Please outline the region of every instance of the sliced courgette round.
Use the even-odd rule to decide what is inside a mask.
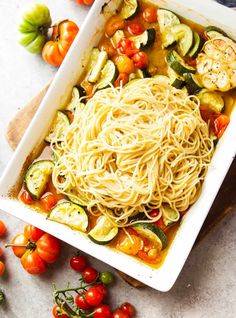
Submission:
[[[191,28],[188,25],[184,24],[179,24],[172,27],[171,28],[171,33],[172,31],[177,42],[177,50],[180,55],[183,56],[187,55],[188,51],[189,52],[193,45],[194,41],[193,32]]]
[[[199,75],[190,73],[186,73],[185,72],[184,77],[186,84],[187,89],[189,94],[192,95],[192,94],[195,95],[203,88],[201,82],[199,80]]]
[[[215,37],[223,36],[228,37],[227,33],[225,32],[221,29],[217,27],[213,26],[207,26],[205,29],[205,35],[206,35],[208,39],[213,39]]]
[[[105,65],[108,59],[108,55],[106,51],[100,51],[97,57],[96,56],[96,61],[94,61],[94,65],[89,70],[90,74],[88,78],[88,81],[91,83],[96,83],[99,78],[101,74],[101,71]]]
[[[174,26],[175,25],[180,24],[180,20],[179,19],[172,11],[165,9],[160,8],[159,10],[158,8],[158,19],[160,31],[163,32],[165,28]]]
[[[157,31],[153,28],[152,28],[145,30],[142,34],[130,37],[130,41],[131,39],[134,43],[136,48],[139,49],[143,49],[150,48],[153,44],[155,40],[156,32]]]
[[[69,202],[62,202],[54,207],[51,211],[47,218],[48,219],[68,226],[75,230],[86,232],[86,230],[88,226],[88,217],[84,209],[80,206],[76,204]]]
[[[123,19],[129,19],[135,16],[138,12],[139,8],[138,1],[136,0],[124,0],[122,5],[120,14]]]
[[[207,89],[202,89],[197,95],[199,99],[201,104],[206,106],[213,111],[219,113],[219,112],[223,112],[224,108],[225,105],[224,100],[219,92],[208,91]]]
[[[169,226],[174,224],[174,223],[178,222],[178,221],[180,218],[180,213],[176,210],[175,210],[170,207],[166,205],[165,207],[164,205],[163,216],[163,221],[165,225],[165,226]]]
[[[169,66],[168,65],[168,69],[167,72],[170,79],[171,85],[176,88],[179,89],[183,88],[184,84],[185,86],[185,81],[183,77],[178,74]]]
[[[133,225],[133,226],[135,230],[139,235],[144,237],[148,239],[158,247],[159,247],[160,250],[163,250],[167,245],[167,238],[165,234],[161,229],[157,227],[153,224],[147,223],[140,223]]]
[[[201,50],[204,44],[204,41],[202,37],[196,32],[193,33],[194,40],[194,44],[193,46],[188,53],[188,56],[193,57],[191,58],[196,58],[198,54]]]
[[[115,238],[118,233],[118,227],[114,226],[108,219],[106,216],[102,216],[98,219],[97,223],[93,229],[88,233],[88,237],[95,243],[100,245],[104,245],[109,243],[110,242]]]
[[[165,48],[169,48],[177,43],[176,39],[172,31],[171,32],[171,27],[166,27],[168,28],[165,28],[161,34],[162,44],[163,47]]]
[[[103,89],[109,87],[109,84],[113,84],[118,74],[116,66],[113,61],[109,60],[108,60],[105,65],[103,69],[101,70],[101,74],[97,83],[96,88],[99,89]]]
[[[54,166],[53,162],[49,160],[40,160],[31,164],[28,169],[25,176],[25,185],[27,189],[31,196],[35,199],[39,199],[42,195],[43,194],[52,174]]]
[[[86,93],[82,86],[78,85],[80,86],[74,86],[72,92],[72,97],[70,102],[67,106],[65,110],[67,110],[73,113],[74,113],[77,107],[81,104],[80,99],[82,97],[86,96]]]
[[[196,72],[196,69],[192,67],[185,63],[185,62],[182,58],[175,50],[170,50],[172,51],[169,51],[166,57],[166,60],[169,66],[178,74],[182,76],[185,73],[189,73],[187,72],[194,73]]]
[[[45,141],[50,143],[55,141],[59,142],[63,140],[67,129],[70,125],[70,121],[68,117],[65,113],[61,111],[57,111],[56,114],[56,116],[53,122],[50,130],[48,135],[46,136]]]

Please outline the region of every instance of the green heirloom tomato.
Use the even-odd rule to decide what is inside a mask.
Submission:
[[[29,7],[22,15],[21,21],[18,26],[19,36],[19,43],[26,48],[29,52],[34,53],[41,53],[43,47],[46,41],[47,37],[48,28],[50,27],[51,23],[51,18],[49,9],[45,5],[41,4],[34,4]]]

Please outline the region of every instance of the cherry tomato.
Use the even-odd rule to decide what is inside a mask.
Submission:
[[[119,54],[125,55],[129,57],[131,57],[136,53],[140,51],[135,47],[135,46],[134,42],[128,39],[124,38],[121,38],[117,45],[117,50]]]
[[[33,200],[28,191],[24,190],[20,196],[20,199],[26,204],[32,204],[33,202]]]
[[[93,4],[94,2],[94,0],[75,0],[77,4],[78,3],[79,4],[83,4],[89,6]]]
[[[0,237],[4,235],[6,231],[6,227],[5,223],[1,220],[0,221]]]
[[[46,269],[46,264],[36,251],[27,250],[21,258],[21,263],[24,269],[29,273],[33,275],[37,275],[41,274],[45,272],[47,268]]]
[[[86,282],[86,283],[90,283],[94,282],[97,278],[98,277],[98,273],[96,269],[92,267],[88,267],[84,269],[82,273],[82,276]]]
[[[28,243],[28,238],[23,234],[19,234],[15,236],[12,241],[12,244],[21,245],[27,245]],[[25,247],[13,246],[12,245],[12,249],[16,257],[21,258],[26,251],[26,249]]]
[[[42,205],[44,210],[49,211],[53,208],[52,207],[56,205],[57,201],[55,197],[51,192],[48,192],[44,194],[40,199],[40,201]]]
[[[86,291],[86,300],[88,304],[92,306],[96,306],[102,303],[103,300],[105,296],[107,291],[105,286],[103,284],[99,284],[91,287]]]
[[[95,313],[93,317],[96,318],[110,318],[112,317],[112,313],[110,307],[110,306],[103,304],[101,304],[94,308],[94,310]]]
[[[188,59],[187,62],[187,64],[193,67],[196,67],[197,63],[196,59]]]
[[[118,56],[115,60],[115,63],[117,67],[119,72],[128,74],[133,73],[135,69],[133,61],[128,57],[124,55],[120,55],[122,56]]]
[[[123,87],[127,82],[128,84],[129,79],[129,75],[126,73],[120,73],[114,83],[115,88],[116,87],[118,87],[122,86]]]
[[[81,272],[84,270],[87,264],[87,261],[85,257],[83,256],[73,256],[70,261],[70,265],[73,270]]]
[[[114,280],[114,276],[111,272],[107,271],[103,271],[105,272],[100,272],[99,277],[100,281],[104,284],[107,285],[111,284]]]
[[[132,58],[132,59],[134,63],[135,67],[142,69],[146,67],[148,64],[149,58],[148,60],[148,55],[144,52],[139,52],[135,54],[134,54]]]
[[[118,240],[117,248],[123,252],[129,255],[135,255],[139,252],[138,251],[142,249],[144,244],[142,239],[139,236],[135,235],[130,235],[130,237],[129,237],[126,235],[125,235]]]
[[[44,234],[44,235],[40,237],[36,244],[37,245],[36,250],[36,251],[41,258],[47,263],[54,263],[57,259],[58,258],[60,253],[61,245],[59,240],[53,236],[47,233]]]
[[[62,311],[60,307],[56,305],[53,307],[53,311],[52,311],[54,318],[69,318],[69,316],[65,314],[61,314]]]
[[[0,258],[2,256],[3,252],[2,248],[0,246]]]
[[[29,239],[33,241],[37,241],[44,233],[45,235],[45,232],[38,228],[30,224],[26,224],[24,228],[24,235]]]
[[[111,43],[105,42],[103,43],[99,46],[100,50],[108,52],[107,53],[109,58],[113,58],[116,54],[116,51],[114,47],[113,47]]]
[[[126,313],[119,309],[117,310],[113,313],[112,318],[129,318],[130,316]]]
[[[78,307],[83,310],[87,310],[91,307],[87,302],[85,298],[85,291],[84,293],[78,294],[75,299],[75,302]]]
[[[144,28],[138,23],[132,22],[134,23],[130,23],[128,26],[128,32],[134,35],[139,35],[143,33],[144,32]]]
[[[125,303],[124,303],[120,306],[120,310],[125,313],[128,314],[128,315],[130,318],[134,316],[135,314],[135,309],[133,305],[127,302]]]
[[[2,276],[4,274],[5,270],[5,265],[1,260],[0,263],[0,276]]]
[[[52,40],[47,42],[46,43],[43,48],[42,52],[42,56],[45,61],[46,62],[54,66],[60,66],[70,47],[73,41],[79,30],[78,26],[73,22],[68,20],[64,20],[57,25],[54,25],[53,28],[52,36]]]
[[[118,15],[114,15],[116,16],[112,16],[108,21],[105,26],[105,32],[108,37],[111,37],[116,31],[124,28],[125,24],[124,20]]]
[[[137,256],[143,260],[148,263],[154,264],[159,262],[160,260],[159,253],[157,249],[156,248],[152,248],[150,249],[146,252],[142,250],[138,251]]]
[[[214,120],[214,127],[216,134],[218,138],[221,138],[225,131],[230,121],[229,117],[227,115],[221,114],[219,117]]]
[[[164,230],[166,229],[166,227],[163,221],[163,220],[162,216],[161,218],[154,222],[152,223],[154,224],[161,229]],[[156,218],[160,213],[159,214],[159,210],[155,209],[153,210],[148,214],[153,218]]]
[[[157,9],[154,7],[150,7],[146,8],[143,12],[143,17],[146,22],[151,23],[156,22],[157,20]]]

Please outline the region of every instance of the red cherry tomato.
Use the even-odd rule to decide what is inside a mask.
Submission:
[[[106,287],[102,284],[97,284],[99,285],[95,285],[89,288],[86,293],[86,300],[88,304],[92,306],[96,306],[102,303],[103,300],[105,296],[107,291]]]
[[[120,306],[120,310],[125,313],[128,314],[128,315],[130,318],[134,316],[135,314],[135,309],[133,305],[127,302],[125,303],[124,303]]]
[[[20,199],[26,204],[31,204],[33,203],[33,199],[32,198],[28,192],[29,191],[24,190],[20,196]]]
[[[227,115],[221,114],[219,117],[214,120],[214,127],[216,134],[218,138],[221,138],[225,131],[230,121],[229,117]]]
[[[110,318],[112,317],[112,313],[110,307],[110,306],[104,304],[100,304],[100,305],[94,308],[94,311],[95,313],[93,317],[96,318]]]
[[[146,67],[148,64],[148,55],[144,52],[139,52],[137,53],[132,56],[132,59],[134,63],[135,67],[142,69]]]
[[[49,211],[53,208],[52,207],[56,205],[57,201],[55,197],[51,192],[48,192],[44,194],[40,199],[40,201],[42,205],[44,210]]]
[[[24,228],[24,235],[29,239],[33,241],[37,241],[44,233],[45,235],[45,232],[38,228],[30,224],[26,224]]]
[[[61,314],[62,311],[59,306],[55,305],[53,308],[53,311],[52,311],[54,318],[69,318],[69,316],[65,314]]]
[[[128,84],[129,79],[129,75],[126,73],[120,73],[114,83],[114,87],[118,87],[122,86],[123,87],[127,82]]]
[[[3,251],[1,247],[0,248],[0,258],[3,254]]]
[[[92,267],[88,267],[84,269],[82,273],[82,276],[86,282],[87,283],[91,283],[95,281],[98,276],[98,273],[96,269]]]
[[[1,260],[0,263],[0,276],[2,276],[4,274],[5,270],[5,265]]]
[[[90,6],[94,3],[94,0],[75,0],[76,2],[76,3],[85,5]]]
[[[70,261],[70,265],[73,270],[81,272],[84,270],[87,265],[87,261],[85,257],[84,256],[76,255],[78,256],[73,256]]]
[[[128,32],[134,35],[139,35],[143,33],[144,32],[144,28],[138,23],[132,22],[134,23],[130,23],[128,26]]]
[[[0,221],[0,237],[4,235],[6,231],[6,227],[5,223],[1,220]]]
[[[151,23],[158,21],[157,20],[157,9],[153,7],[150,7],[146,8],[143,12],[143,17],[146,22]]]
[[[119,309],[117,310],[113,313],[112,318],[129,318],[130,316],[126,313]]]
[[[84,293],[78,294],[75,299],[75,302],[78,307],[83,310],[87,310],[91,307],[87,302],[85,298],[85,291]]]
[[[136,53],[139,51],[135,46],[134,42],[128,39],[124,38],[123,38],[118,42],[117,46],[117,50],[119,54],[121,54],[125,55],[129,57],[131,57]]]

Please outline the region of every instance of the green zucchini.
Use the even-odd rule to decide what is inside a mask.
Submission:
[[[179,89],[180,89],[185,85],[185,81],[183,77],[184,76],[181,76],[174,71],[169,65],[168,68],[167,72],[170,79],[171,85],[176,88]]]
[[[97,48],[93,48],[91,52],[89,60],[86,66],[86,70],[89,72],[93,69],[97,61],[98,57],[100,53],[100,50]]]
[[[65,109],[66,110],[71,111],[69,112],[74,113],[76,109],[81,103],[80,101],[81,97],[87,96],[86,95],[86,93],[83,87],[79,85],[80,86],[74,86],[72,92],[72,97],[70,102]]]
[[[165,234],[161,229],[157,227],[153,224],[147,223],[138,223],[134,225],[133,226],[133,227],[138,234],[148,239],[158,247],[159,247],[159,250],[163,250],[167,245],[167,238]]]
[[[195,95],[203,88],[202,85],[199,80],[199,75],[190,73],[184,73],[184,77],[186,84],[187,89],[189,94],[191,95]]]
[[[153,44],[155,40],[156,34],[156,32],[154,28],[150,28],[150,29],[145,30],[142,34],[135,36],[130,37],[130,41],[131,39],[134,43],[136,48],[139,49],[143,49],[150,48]]]
[[[171,32],[171,27],[166,27],[168,28],[165,28],[161,34],[162,44],[163,47],[165,48],[169,48],[177,43],[176,39],[172,31]]]
[[[147,78],[151,77],[151,76],[148,71],[148,70],[144,68],[145,69],[137,69],[135,73],[136,77],[136,78],[140,79],[141,78]]]
[[[69,202],[62,202],[57,205],[52,209],[47,218],[48,219],[68,226],[75,230],[86,232],[86,230],[88,226],[88,217],[84,209],[80,206],[76,204]]]
[[[106,51],[100,51],[96,61],[94,64],[94,66],[89,70],[90,72],[90,76],[89,74],[88,81],[91,83],[95,83],[99,79],[101,72],[101,71],[105,65],[107,61],[108,57],[108,55]]]
[[[101,71],[101,73],[96,85],[96,89],[103,89],[109,87],[109,84],[113,84],[118,74],[116,66],[113,61],[109,60],[108,59],[105,65]]]
[[[169,66],[178,74],[182,76],[183,76],[184,73],[189,73],[187,72],[194,73],[196,72],[195,68],[192,67],[185,63],[185,62],[182,58],[175,50],[170,50],[172,51],[169,51],[166,57],[166,60]]]
[[[67,129],[70,125],[70,121],[68,117],[65,113],[61,111],[57,111],[56,114],[56,116],[51,126],[50,130],[48,134],[45,138],[45,141],[50,143],[55,141],[59,142],[63,140],[65,133]]]
[[[111,42],[114,48],[117,48],[117,46],[119,42],[122,38],[125,38],[125,35],[123,30],[117,30],[113,36],[112,35]]]
[[[180,218],[180,213],[176,210],[175,210],[170,207],[166,205],[164,206],[163,215],[163,221],[165,225],[165,226],[169,226],[174,224],[174,223],[178,222],[178,221]]]
[[[88,233],[88,237],[95,243],[100,245],[104,245],[109,243],[110,242],[115,238],[118,233],[118,227],[113,225],[108,219],[106,216],[101,216],[98,220],[98,221],[94,228]]]
[[[218,113],[223,112],[225,105],[224,100],[219,92],[214,91],[209,91],[206,89],[202,89],[197,95],[199,99],[201,104],[206,106],[213,111]]]
[[[194,40],[194,44],[193,46],[188,53],[188,57],[189,56],[192,58],[196,58],[197,56],[200,52],[204,44],[204,41],[202,37],[196,32],[193,33]]]
[[[223,36],[228,37],[227,33],[225,32],[221,29],[217,27],[213,26],[207,26],[205,29],[205,35],[206,35],[208,39],[213,39],[215,37],[220,37],[218,36],[222,37]]]
[[[52,161],[48,160],[40,160],[31,164],[27,170],[27,171],[25,175],[25,184],[26,188],[30,194],[34,199],[39,199],[42,195],[43,194],[50,179],[53,171],[54,165]]]
[[[120,14],[123,19],[129,19],[135,16],[138,12],[139,8],[138,1],[136,0],[124,0],[121,9]]]
[[[175,38],[177,42],[177,50],[180,55],[183,56],[187,55],[188,51],[189,52],[193,45],[194,41],[193,32],[191,28],[188,25],[184,24],[179,24],[172,27],[171,26],[171,31],[174,35]]]
[[[164,9],[160,8],[159,10],[158,8],[158,19],[160,31],[162,33],[167,27],[171,27],[175,25],[180,24],[180,20],[179,19],[173,12],[166,9]]]

